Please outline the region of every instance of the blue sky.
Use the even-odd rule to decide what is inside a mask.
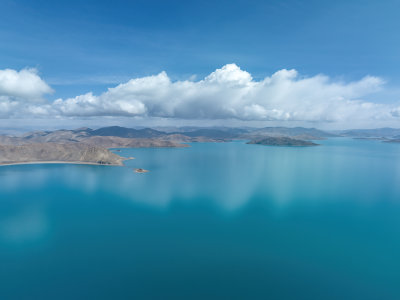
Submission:
[[[295,69],[303,76],[327,75],[332,80],[351,82],[369,75],[379,77],[386,82],[385,89],[378,94],[366,94],[363,99],[384,103],[394,103],[400,99],[396,86],[400,83],[400,40],[398,35],[400,2],[396,0],[306,1],[293,0],[285,1],[134,1],[88,1],[1,0],[0,5],[0,69],[11,69],[36,68],[40,76],[55,92],[44,97],[48,99],[73,97],[90,92],[99,94],[130,79],[152,75],[165,71],[171,80],[201,79],[222,66],[233,63],[251,74],[255,80],[261,80],[281,69]]]
[[[72,96],[98,84],[118,83],[120,79],[153,74],[165,70],[174,78],[180,79],[194,74],[205,75],[227,63],[235,63],[257,77],[264,77],[281,68],[294,68],[307,75],[321,73],[354,79],[368,74],[387,78],[392,83],[400,82],[400,40],[398,36],[400,1],[292,1],[109,1],[16,1],[2,0],[0,6],[0,68],[13,68],[36,67],[47,81],[62,95]],[[88,86],[79,87],[80,83]]]

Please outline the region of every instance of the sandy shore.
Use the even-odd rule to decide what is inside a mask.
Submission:
[[[35,164],[71,164],[88,165],[107,166],[123,166],[123,164],[104,164],[89,162],[82,162],[76,161],[78,162],[64,161],[34,161],[30,162],[18,162],[8,163],[0,162],[0,166],[20,165]]]

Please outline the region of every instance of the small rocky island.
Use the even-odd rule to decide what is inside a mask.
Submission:
[[[300,147],[311,146],[315,146],[320,145],[309,141],[303,140],[286,137],[282,136],[276,137],[271,137],[273,136],[269,137],[253,140],[247,143],[248,144],[253,144],[271,146],[285,146]]]
[[[134,172],[139,173],[146,173],[150,171],[148,170],[147,170],[140,168],[136,168],[135,167]]]
[[[82,143],[60,144],[52,143],[40,143],[38,144],[14,145],[0,145],[0,165],[20,164],[39,163],[68,163],[83,164],[106,165],[122,166],[124,161],[126,159],[104,148],[103,148]]]

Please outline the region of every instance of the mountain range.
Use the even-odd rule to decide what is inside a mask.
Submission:
[[[86,127],[72,130],[40,131],[35,131],[26,133],[20,136],[14,136],[0,135],[0,144],[19,145],[37,143],[82,143],[95,145],[107,148],[120,147],[127,147],[131,148],[140,147],[184,147],[186,142],[223,142],[238,139],[254,140],[269,136],[284,136],[297,139],[310,140],[315,140],[335,136],[330,133],[313,128],[295,127],[297,128],[272,127],[247,129],[239,128],[184,128],[187,130],[180,130],[168,132],[149,128],[138,129],[115,126],[105,127],[94,130]]]
[[[345,130],[340,132],[339,134],[343,136],[355,137],[360,138],[395,138],[399,139],[400,137],[400,129],[392,128],[377,128],[375,129],[359,129]]]
[[[347,130],[334,133],[324,131],[313,128],[295,127],[296,128],[278,127],[252,128],[239,128],[217,127],[206,128],[190,127],[158,129],[146,128],[135,129],[117,126],[110,126],[97,129],[93,129],[85,127],[71,130],[39,131],[32,131],[19,136],[0,135],[0,164],[28,162],[58,161],[116,165],[122,165],[123,158],[106,149],[111,148],[138,148],[161,147],[188,147],[190,142],[226,142],[234,140],[249,140],[248,144],[256,144],[278,146],[306,146],[317,145],[310,141],[340,136],[367,139],[379,139],[383,141],[396,143],[400,142],[400,129],[391,128]]]

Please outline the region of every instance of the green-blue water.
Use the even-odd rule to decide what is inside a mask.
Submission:
[[[137,157],[125,164],[129,167],[115,167],[72,165],[25,165],[0,167],[0,299],[341,299],[400,299],[400,145],[347,139],[322,140],[323,146],[304,148],[269,147],[245,144],[241,142],[192,144],[188,149],[123,149],[120,155]],[[149,169],[151,173],[137,174],[131,170],[135,167]]]

